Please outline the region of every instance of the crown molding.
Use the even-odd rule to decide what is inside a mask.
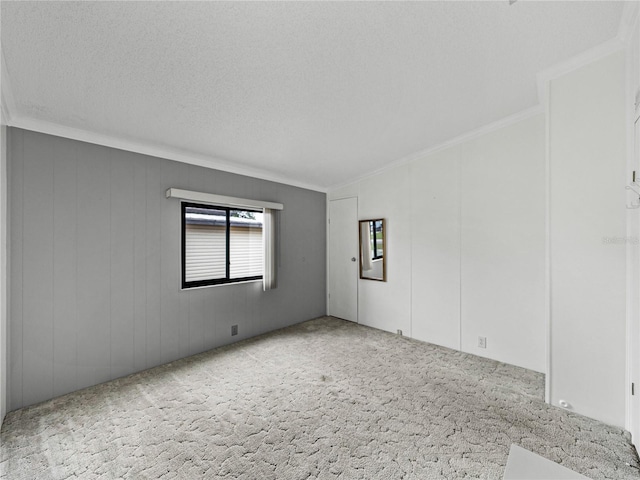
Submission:
[[[543,114],[545,111],[541,105],[537,105],[491,123],[458,136],[432,147],[413,153],[372,172],[365,174],[345,183],[336,185],[330,187],[329,191],[336,190],[354,184],[367,178],[372,177],[401,166],[411,163],[415,161],[477,138],[528,119],[535,116]]]
[[[595,47],[585,51],[563,62],[557,64],[547,69],[538,72],[537,77],[538,99],[540,105],[547,105],[549,85],[550,81],[612,54],[625,48],[633,35],[633,30],[640,13],[640,2],[636,0],[634,1],[625,1],[616,37]]]
[[[547,105],[548,90],[550,81],[578,69],[612,54],[625,48],[625,44],[617,37],[610,40],[571,58],[564,62],[555,65],[545,70],[543,70],[537,74],[538,98],[540,105]]]
[[[289,177],[272,173],[265,170],[243,166],[205,155],[156,143],[133,140],[94,132],[89,130],[67,126],[60,124],[23,116],[18,113],[12,90],[4,54],[0,45],[1,64],[0,69],[0,116],[2,124],[14,127],[90,143],[180,162],[260,179],[325,193],[327,189],[321,186],[298,181]]]
[[[424,150],[408,155],[385,166],[344,183],[325,187],[298,181],[283,175],[274,174],[265,170],[238,165],[231,162],[197,153],[152,142],[146,142],[97,133],[89,130],[72,127],[18,115],[4,55],[0,44],[1,67],[0,72],[0,121],[9,126],[72,139],[204,167],[279,183],[324,193],[356,183],[366,178],[372,177],[427,156],[521,121],[544,112],[548,94],[549,84],[552,80],[623,49],[631,37],[640,12],[640,1],[627,1],[624,5],[617,36],[608,41],[538,73],[537,84],[539,105],[527,109]]]
[[[104,146],[141,154],[180,162],[274,182],[315,191],[326,193],[327,189],[318,185],[310,184],[259,169],[239,165],[205,155],[159,144],[128,139],[94,132],[88,130],[65,126],[60,124],[19,116],[13,114],[9,126]]]

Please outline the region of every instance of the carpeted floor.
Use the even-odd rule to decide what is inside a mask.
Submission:
[[[335,319],[325,317],[215,350],[10,413],[0,433],[0,477],[8,479],[124,478],[365,479],[501,478],[512,442],[594,479],[637,479],[640,475],[638,458],[625,431],[549,406],[543,402],[543,375]]]

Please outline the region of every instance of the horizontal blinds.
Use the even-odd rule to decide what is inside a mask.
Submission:
[[[199,225],[187,224],[185,228],[185,281],[189,282],[224,278],[226,274],[226,238],[224,226]],[[262,228],[231,227],[230,238],[230,278],[241,278],[259,276],[263,274]]]
[[[230,278],[240,278],[258,276],[263,274],[262,228],[251,228],[231,227],[230,238]]]
[[[185,279],[187,282],[213,279],[220,278],[224,278],[226,274],[226,242],[225,227],[214,227],[202,225],[193,225],[187,224],[185,230]]]

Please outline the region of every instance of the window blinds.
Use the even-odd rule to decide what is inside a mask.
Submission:
[[[259,209],[263,209],[263,245],[264,253],[263,257],[264,261],[263,272],[263,290],[265,291],[277,288],[277,261],[276,256],[277,248],[277,211],[283,210],[283,204],[274,202],[263,201],[239,198],[173,188],[169,188],[166,192],[166,198],[176,198],[189,201],[210,204],[219,206],[248,208]]]

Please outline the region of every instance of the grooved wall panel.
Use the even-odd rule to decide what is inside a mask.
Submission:
[[[556,405],[564,399],[574,411],[620,427],[625,426],[626,408],[626,310],[627,241],[627,232],[624,183],[630,181],[630,174],[625,178],[626,156],[625,94],[626,68],[624,52],[617,52],[553,80],[550,84],[549,136],[550,244],[551,306],[550,345],[550,395],[552,404]]]
[[[134,163],[125,156],[113,156],[111,160],[110,233],[111,264],[110,275],[111,302],[110,309],[112,326],[111,331],[111,377],[117,377],[135,372],[134,361],[134,252],[134,227],[135,219],[133,206],[134,196]]]
[[[180,260],[181,230],[175,226],[180,226],[180,203],[171,201],[164,198],[166,189],[175,186],[184,185],[176,162],[162,162],[160,170],[161,188],[154,193],[161,196],[154,201],[159,205],[163,205],[160,211],[161,241],[160,249],[161,259],[161,323],[160,327],[161,357],[161,363],[166,363],[180,358],[180,337],[182,322],[180,317],[178,293],[180,288]]]
[[[53,227],[53,169],[52,154],[57,153],[57,149],[52,149],[44,137],[38,137],[24,144],[23,169],[24,173],[23,216],[23,297],[30,300],[23,303],[23,390],[24,402],[35,403],[53,396]],[[24,382],[25,377],[33,380]]]
[[[9,380],[10,411],[81,388],[325,314],[325,218],[325,194],[261,180],[18,129],[9,128],[10,313],[9,318],[10,351]],[[180,201],[164,198],[168,187],[283,202],[281,250],[278,289],[263,293],[261,281],[181,291],[180,286]],[[239,335],[231,338],[231,325],[239,325]]]
[[[358,281],[358,322],[392,332],[399,330],[414,338],[539,371],[545,371],[544,326],[544,190],[544,154],[545,136],[543,115],[535,115],[525,119],[363,179],[330,192],[329,199],[358,196],[358,215],[360,219],[385,218],[387,233],[387,282]],[[487,348],[478,348],[478,336],[486,336]]]
[[[77,270],[77,228],[69,228],[69,224],[74,226],[77,215],[77,167],[76,144],[65,139],[56,139],[54,148],[53,183],[53,234],[53,276],[56,280],[53,285],[54,365],[53,377],[54,395],[58,395],[76,388],[77,362],[77,312],[75,307],[77,300],[76,280]]]
[[[545,212],[544,187],[544,117],[539,115],[529,119],[469,141],[461,146],[460,204],[461,208],[460,220],[461,232],[460,259],[461,273],[460,284],[461,346],[463,351],[509,363],[540,372],[545,372],[544,290]],[[479,348],[477,339],[482,336],[487,338],[487,348]]]
[[[412,225],[412,326],[411,333],[414,338],[455,349],[460,349],[460,148],[451,148],[435,154],[411,165]]]
[[[134,324],[133,338],[134,352],[134,371],[144,370],[148,366],[146,353],[147,341],[146,337],[147,317],[147,292],[146,271],[147,265],[146,234],[147,230],[146,219],[146,159],[143,158],[133,162],[134,171],[133,176],[133,201],[131,208],[134,218],[133,226],[134,242],[133,274]],[[129,154],[132,158],[135,154]]]
[[[9,346],[8,384],[8,394],[9,400],[8,411],[23,405],[23,384],[22,380],[23,370],[23,252],[23,194],[24,190],[23,173],[24,160],[22,135],[11,135],[11,129],[7,129],[9,138],[8,175],[9,179],[8,184],[9,212],[8,216],[9,230],[8,234],[9,250],[9,301],[10,309],[8,321]],[[18,162],[11,162],[11,158],[19,158]]]
[[[204,350],[204,345],[206,344],[205,329],[205,312],[204,307],[206,294],[206,290],[201,289],[193,292],[191,300],[187,303],[188,307],[189,343],[190,354],[195,354]]]
[[[160,169],[150,159],[146,159],[146,213],[143,217],[146,223],[146,294],[146,345],[147,367],[161,364],[161,286],[162,267],[161,262],[161,245],[162,241],[161,224],[161,202],[160,193],[162,189],[160,178]]]
[[[7,306],[9,302],[9,291],[7,282],[10,265],[9,258],[6,253],[6,245],[8,245],[8,221],[7,210],[8,199],[7,190],[8,172],[7,168],[8,146],[7,126],[0,120],[0,221],[5,227],[0,229],[0,269],[3,273],[0,277],[0,303],[3,307],[0,313],[0,428],[7,412],[9,401],[9,396],[7,388],[9,375],[8,360],[9,342],[8,344],[9,334],[7,322]],[[0,110],[0,119],[2,114]]]
[[[82,388],[109,380],[111,367],[111,288],[110,207],[110,150],[103,147],[95,147],[88,144],[81,144],[78,149],[78,174],[77,247],[78,269],[77,279],[78,351],[78,382],[77,387]],[[32,137],[46,140],[46,136],[25,133],[25,145],[29,144]],[[33,300],[25,294],[24,299],[25,307]],[[26,255],[24,259],[25,268],[31,261]],[[31,195],[30,191],[25,188],[25,195]],[[39,322],[39,317],[33,317],[32,321]],[[25,374],[25,387],[29,377]]]

